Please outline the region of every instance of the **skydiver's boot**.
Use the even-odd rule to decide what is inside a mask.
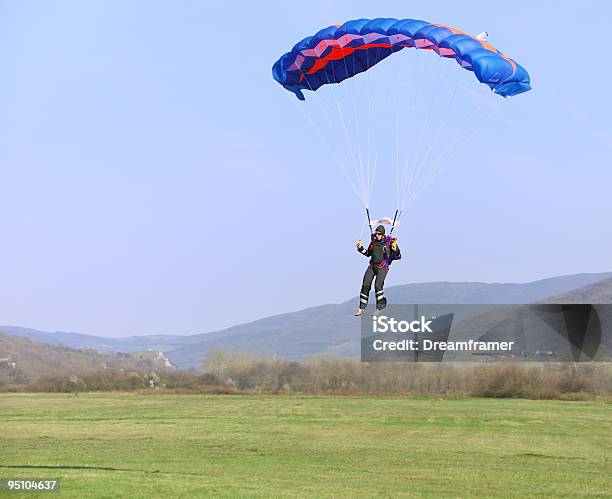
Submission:
[[[355,311],[355,316],[363,316],[365,313],[365,309],[361,308],[357,308],[356,313]]]
[[[385,308],[386,308],[387,302],[386,297],[384,297],[383,292],[382,290],[376,292],[376,296],[377,300],[376,305],[376,309],[374,313],[373,312],[373,317],[375,318],[380,316]]]

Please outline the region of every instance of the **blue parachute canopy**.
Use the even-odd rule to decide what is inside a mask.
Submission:
[[[423,50],[432,50],[442,57],[455,59],[460,66],[467,70],[472,71],[480,82],[486,84],[496,93],[505,98],[531,90],[529,75],[525,69],[485,41],[464,32],[448,26],[410,19],[377,18],[353,20],[340,25],[330,26],[296,44],[291,51],[283,55],[273,66],[273,78],[286,89],[294,93],[300,100],[304,100],[303,89],[315,91],[323,85],[337,83],[369,69],[392,54],[408,47]]]

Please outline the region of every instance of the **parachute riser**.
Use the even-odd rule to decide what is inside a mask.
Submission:
[[[396,221],[399,221],[399,217],[401,214],[402,213],[398,210],[400,209],[396,209],[392,225],[390,232],[390,234],[392,234],[394,229],[395,229],[396,223]]]

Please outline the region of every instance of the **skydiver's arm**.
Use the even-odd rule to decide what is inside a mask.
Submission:
[[[361,240],[360,239],[357,243],[357,248],[358,252],[362,254],[367,257],[371,256],[369,251],[369,247],[367,248],[365,248],[362,244]]]
[[[401,252],[399,246],[398,247],[397,245],[396,250],[392,251],[391,256],[392,259],[394,260],[398,260],[402,258]]]
[[[390,260],[392,261],[401,259],[401,252],[399,246],[397,245],[397,241],[393,241],[395,243],[390,245]]]

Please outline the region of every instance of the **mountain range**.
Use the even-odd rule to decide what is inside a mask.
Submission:
[[[187,335],[155,335],[121,338],[103,337],[71,332],[45,332],[23,327],[9,326],[0,326],[0,332],[8,335],[25,337],[38,342],[78,349],[91,349],[101,352],[133,352],[153,349],[162,351],[170,361],[180,368],[201,368],[203,359],[208,351],[215,348],[222,348],[229,351],[244,350],[259,354],[275,354],[289,358],[297,359],[312,355],[327,354],[349,356],[359,356],[359,328],[352,314],[358,300],[354,298],[339,304],[328,304],[265,318],[210,333]],[[389,287],[385,292],[391,303],[481,304],[520,304],[541,301],[549,303],[573,302],[612,303],[612,272],[593,274],[577,274],[557,277],[526,283],[435,282],[429,283],[418,283]]]

